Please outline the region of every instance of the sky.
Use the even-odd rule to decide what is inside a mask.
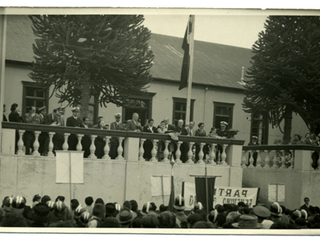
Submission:
[[[198,40],[247,48],[251,48],[252,46],[258,38],[258,33],[264,30],[264,24],[266,19],[265,15],[211,15],[199,15],[195,14],[195,40]],[[152,33],[156,33],[179,37],[183,38],[188,20],[188,15],[150,15],[146,14],[145,17],[144,25],[150,29]]]

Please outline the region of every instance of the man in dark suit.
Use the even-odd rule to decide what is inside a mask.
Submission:
[[[68,118],[67,117],[66,126],[69,127],[80,127],[81,125],[81,120],[78,115],[79,115],[80,109],[79,107],[75,107],[73,108],[72,109],[72,114],[74,115]],[[76,150],[76,148],[78,141],[77,136],[74,134],[70,134],[69,138],[68,139],[69,150]]]
[[[152,156],[151,153],[153,147],[153,143],[152,140],[148,139],[144,142],[144,153],[143,158],[147,161],[149,161],[150,160]],[[154,122],[154,120],[153,119],[149,119],[147,122],[147,125],[143,127],[143,132],[153,133],[157,133],[157,129],[153,126]]]
[[[47,156],[48,154],[49,136],[47,132],[41,132],[39,136],[39,153],[43,156]],[[46,107],[44,106],[39,108],[38,107],[37,114],[39,115],[40,119],[40,124],[44,124],[44,121],[47,114]]]
[[[84,153],[84,158],[88,158],[88,157],[90,154],[90,148],[89,150],[91,143],[91,139],[89,135],[84,135],[81,141]],[[82,121],[80,125],[80,127],[89,129],[89,118],[87,117],[83,117]]]
[[[141,126],[140,122],[138,121],[139,119],[139,114],[137,113],[133,113],[132,119],[127,122],[126,126],[126,130],[129,131],[141,132],[142,129]]]
[[[184,125],[184,122],[181,118],[178,122],[178,124],[174,130],[174,132],[178,133],[178,135],[188,136],[188,133],[186,129],[183,125]],[[180,158],[183,163],[187,161],[187,154],[189,150],[188,143],[184,142],[183,142],[180,147],[181,154]],[[175,153],[177,149],[177,145],[175,143],[174,152],[174,156],[176,159]]]

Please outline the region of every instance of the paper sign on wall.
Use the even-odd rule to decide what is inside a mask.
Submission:
[[[283,184],[277,184],[269,183],[268,186],[268,201],[271,202],[285,202],[285,185]]]
[[[171,186],[170,177],[170,176],[161,175],[159,176],[152,176],[151,179],[151,196],[163,196],[170,195]]]
[[[81,151],[56,151],[56,183],[70,183],[70,177],[71,179],[71,183],[84,183],[83,176],[83,152]]]

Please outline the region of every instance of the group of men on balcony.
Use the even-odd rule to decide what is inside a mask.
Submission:
[[[195,130],[194,127],[195,123],[192,121],[184,128],[184,120],[179,120],[177,126],[169,124],[169,117],[162,120],[158,127],[154,127],[154,119],[148,119],[143,127],[141,124],[138,113],[134,113],[131,119],[124,123],[121,122],[121,113],[115,115],[115,121],[108,125],[104,122],[103,117],[99,117],[97,124],[93,126],[93,128],[114,130],[119,131],[129,131],[168,134],[172,137],[172,141],[169,146],[170,158],[172,155],[175,159],[175,153],[177,149],[176,141],[179,135],[190,136],[207,136],[217,138],[228,138],[227,122],[221,121],[221,129],[216,129],[212,128],[208,136],[204,130],[204,123],[198,123],[199,129]],[[46,107],[40,107],[37,111],[35,106],[31,106],[29,112],[23,117],[18,109],[18,104],[14,103],[11,107],[11,112],[9,115],[9,122],[23,122],[35,124],[43,124],[53,126],[63,126],[72,127],[89,128],[88,119],[87,117],[80,118],[80,108],[76,107],[72,108],[72,116],[68,117],[65,122],[64,116],[66,108],[62,106],[54,109],[52,113],[47,113]],[[26,131],[23,136],[26,155],[33,153],[33,144],[35,140],[35,134],[31,131]],[[41,132],[38,139],[40,145],[39,150],[40,154],[46,156],[48,155],[49,136],[47,132]],[[98,136],[95,141],[96,150],[95,154],[98,158],[102,157],[104,153],[103,149],[105,144],[104,136]],[[63,133],[56,132],[52,140],[54,146],[53,151],[57,150],[61,150],[64,142],[64,137]],[[109,154],[112,159],[116,158],[118,154],[117,150],[119,146],[119,139],[113,136],[110,140],[110,150]],[[84,152],[84,158],[88,157],[90,153],[91,138],[86,134],[81,141]],[[152,140],[148,139],[144,143],[144,158],[147,160],[151,159],[151,152],[153,145]],[[78,139],[76,134],[70,134],[68,140],[69,150],[76,150]],[[186,143],[182,143],[180,147],[181,153],[181,161],[187,162],[187,154],[190,146]],[[158,154],[162,155],[165,146],[164,142],[159,141]],[[195,154],[197,157],[200,150],[199,144],[196,143]],[[204,146],[204,157],[208,152],[208,146]],[[7,121],[5,114],[3,114],[3,121]],[[16,142],[18,141],[19,135],[16,133]],[[5,104],[4,111],[5,113]]]

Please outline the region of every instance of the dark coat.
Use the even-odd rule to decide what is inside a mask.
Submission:
[[[126,129],[127,131],[131,131],[140,130],[140,131],[142,130],[141,125],[136,125],[134,121],[133,120],[129,120],[126,125]]]
[[[23,122],[22,118],[20,116],[17,112],[14,111],[10,113],[8,117],[9,117],[9,121],[12,122]]]

